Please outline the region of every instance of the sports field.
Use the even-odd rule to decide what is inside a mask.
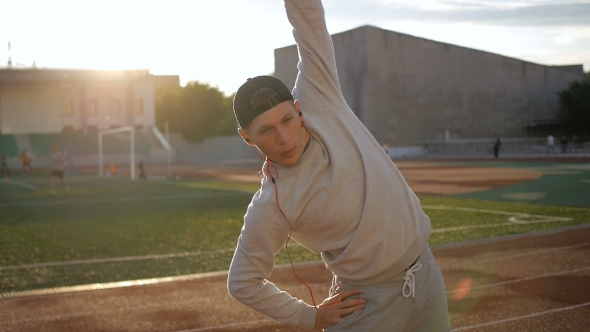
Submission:
[[[131,181],[125,177],[100,178],[83,174],[69,177],[70,192],[58,187],[56,196],[49,196],[49,180],[46,174],[18,175],[0,186],[0,290],[3,299],[18,298],[34,294],[62,292],[73,286],[190,275],[228,269],[247,205],[258,187],[255,168],[219,170],[185,167],[181,168],[179,180]],[[444,162],[398,163],[410,185],[419,195],[425,211],[432,221],[431,247],[439,247],[496,237],[550,230],[590,223],[590,167],[583,162],[572,164],[511,162],[506,164],[470,161],[466,162]],[[320,257],[293,242],[289,248],[295,262],[314,262]],[[288,260],[284,250],[277,256],[277,264],[287,264]],[[466,168],[474,172],[470,179]],[[572,200],[564,199],[570,193]],[[519,181],[514,174],[524,178]],[[438,191],[446,193],[434,195]]]

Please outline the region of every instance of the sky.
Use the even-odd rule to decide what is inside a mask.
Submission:
[[[230,96],[248,77],[272,73],[274,69],[274,49],[294,44],[291,27],[286,18],[283,1],[277,0],[100,0],[0,0],[0,66],[6,65],[9,57],[8,46],[10,41],[13,67],[31,67],[34,61],[38,68],[107,69],[149,69],[151,73],[159,75],[179,75],[182,85],[193,80],[211,84]],[[432,40],[476,49],[546,65],[584,64],[584,71],[590,71],[590,0],[570,1],[520,0],[323,0],[328,28],[332,34],[368,25]]]

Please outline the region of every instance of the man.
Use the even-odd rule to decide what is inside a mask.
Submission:
[[[32,158],[30,153],[26,150],[26,149],[22,151],[20,156],[23,169],[23,174],[26,174],[31,172],[31,164]]]
[[[550,134],[547,137],[547,155],[551,154],[550,153],[551,150],[554,155],[556,154],[554,144],[554,136]]]
[[[51,190],[50,195],[53,196],[55,195],[55,181],[57,177],[65,188],[69,192],[69,187],[67,183],[64,178],[64,174],[66,163],[66,156],[62,153],[57,144],[53,144],[52,148],[52,152],[51,152],[49,157],[50,161],[51,173]]]
[[[427,243],[431,223],[421,208],[419,201],[383,149],[346,104],[339,85],[332,43],[325,24],[324,11],[320,0],[285,0],[285,6],[300,53],[299,72],[293,94],[279,79],[263,75],[249,80],[240,87],[234,99],[234,111],[240,127],[238,131],[246,143],[257,148],[266,156],[260,190],[255,194],[248,208],[228,275],[228,290],[234,298],[278,321],[308,328],[322,328],[326,330],[393,331],[450,331],[444,281]],[[320,253],[326,265],[334,274],[330,296],[319,306],[313,306],[293,297],[266,280],[274,269],[274,256],[290,237],[314,252]]]
[[[494,158],[498,158],[499,156],[499,151],[501,144],[500,138],[497,138],[497,139],[493,147]]]

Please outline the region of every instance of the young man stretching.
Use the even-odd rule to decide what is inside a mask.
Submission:
[[[246,143],[256,147],[266,156],[260,190],[255,194],[248,208],[229,272],[228,288],[231,295],[244,304],[278,321],[308,328],[322,328],[326,330],[389,331],[450,331],[443,278],[427,244],[431,223],[422,210],[419,201],[383,149],[346,104],[338,80],[332,42],[326,27],[321,0],[286,0],[285,5],[299,51],[298,77],[292,94],[281,81],[273,77],[261,76],[250,79],[239,88],[234,99],[234,111],[240,127],[239,132]],[[327,267],[334,273],[330,296],[320,305],[315,307],[293,297],[266,280],[274,269],[274,256],[290,237],[322,257]]]

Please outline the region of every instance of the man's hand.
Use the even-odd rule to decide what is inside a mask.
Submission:
[[[317,328],[325,328],[339,323],[342,319],[342,317],[358,310],[362,310],[365,306],[366,300],[361,298],[356,298],[347,300],[345,299],[361,292],[357,289],[353,289],[342,292],[324,300],[320,306],[318,307],[316,321],[314,327]]]

